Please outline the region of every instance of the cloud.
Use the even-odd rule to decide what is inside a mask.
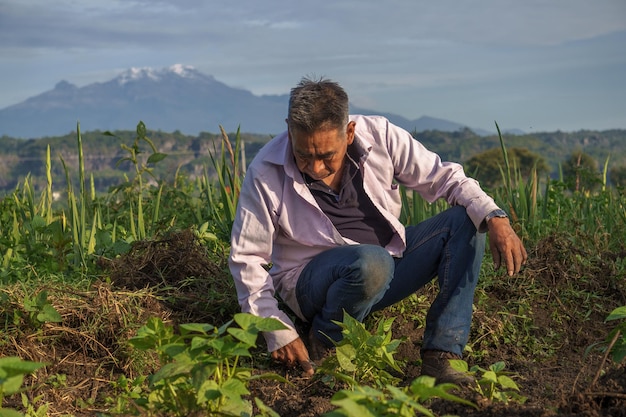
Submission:
[[[544,80],[568,79],[568,74],[586,74],[588,84],[611,90],[594,78],[594,69],[611,65],[626,70],[623,51],[626,31],[626,2],[619,0],[592,2],[585,0],[481,0],[461,2],[450,0],[343,0],[308,2],[295,2],[287,0],[239,0],[235,2],[211,2],[199,0],[0,0],[0,55],[4,58],[0,68],[1,108],[50,88],[62,79],[81,85],[96,81],[104,81],[131,67],[167,67],[176,63],[191,65],[225,83],[261,94],[285,93],[305,74],[316,73],[338,80],[364,103],[380,103],[382,110],[413,116],[429,109],[414,105],[428,95],[431,108],[442,109],[451,103],[461,106],[460,97],[471,106],[471,94],[482,94],[477,86],[489,91],[492,101],[506,100],[498,90],[505,90],[508,95],[523,94],[546,85]],[[626,103],[612,97],[614,107]],[[516,84],[523,85],[526,90],[515,89]],[[444,100],[439,108],[434,100]]]

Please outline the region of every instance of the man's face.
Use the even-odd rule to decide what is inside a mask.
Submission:
[[[291,142],[295,160],[299,170],[316,180],[321,180],[329,186],[340,180],[339,175],[342,171],[348,145],[352,143],[354,139],[354,132],[355,122],[349,122],[345,129],[335,128],[321,129],[311,134],[305,134],[296,130],[289,130],[289,137]]]

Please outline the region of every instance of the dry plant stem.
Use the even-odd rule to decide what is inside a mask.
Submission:
[[[610,352],[620,335],[620,331],[618,330],[611,341],[606,350],[601,362],[599,366],[596,374],[589,388],[590,389],[594,386],[599,378],[600,375],[603,367],[607,359]]]
[[[587,392],[586,394],[587,396],[602,397],[611,397],[623,399],[626,399],[626,394],[622,393],[617,393],[601,391],[599,392]]]

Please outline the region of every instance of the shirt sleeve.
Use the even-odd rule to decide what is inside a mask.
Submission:
[[[248,313],[265,318],[276,318],[286,325],[288,329],[271,332],[267,332],[263,334],[267,343],[268,350],[273,351],[291,342],[299,337],[291,319],[284,312],[279,309],[273,281],[266,268],[271,262],[272,244],[274,235],[276,231],[274,224],[275,213],[272,208],[279,197],[270,190],[279,188],[258,179],[254,171],[248,171],[244,179],[239,198],[237,211],[232,230],[229,266],[235,283],[238,299],[242,312]]]
[[[416,191],[429,202],[433,202],[438,199],[443,198],[451,205],[460,205],[465,207],[468,214],[478,231],[485,232],[484,220],[487,214],[499,208],[491,197],[484,192],[476,180],[466,176],[462,166],[458,163],[442,161],[438,155],[428,149],[405,130],[387,122],[386,138],[390,155],[393,161],[397,181],[408,188]]]

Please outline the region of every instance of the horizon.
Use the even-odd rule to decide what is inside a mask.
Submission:
[[[626,70],[626,1],[612,0],[599,3],[580,0],[565,0],[524,2],[483,0],[469,4],[437,3],[396,0],[392,5],[369,1],[343,0],[318,6],[285,4],[277,0],[264,2],[244,1],[246,7],[208,4],[197,0],[151,2],[140,0],[133,2],[93,0],[86,5],[63,0],[52,5],[42,0],[8,0],[0,13],[0,50],[5,58],[0,66],[0,108],[6,108],[52,89],[63,80],[80,87],[96,82],[106,82],[132,67],[162,69],[176,64],[189,65],[231,87],[245,89],[256,95],[287,94],[302,76],[317,74],[339,82],[347,91],[354,106],[398,115],[411,120],[424,116],[451,121],[477,129],[492,131],[496,120],[502,129],[532,132],[626,129],[626,85],[622,80]]]

